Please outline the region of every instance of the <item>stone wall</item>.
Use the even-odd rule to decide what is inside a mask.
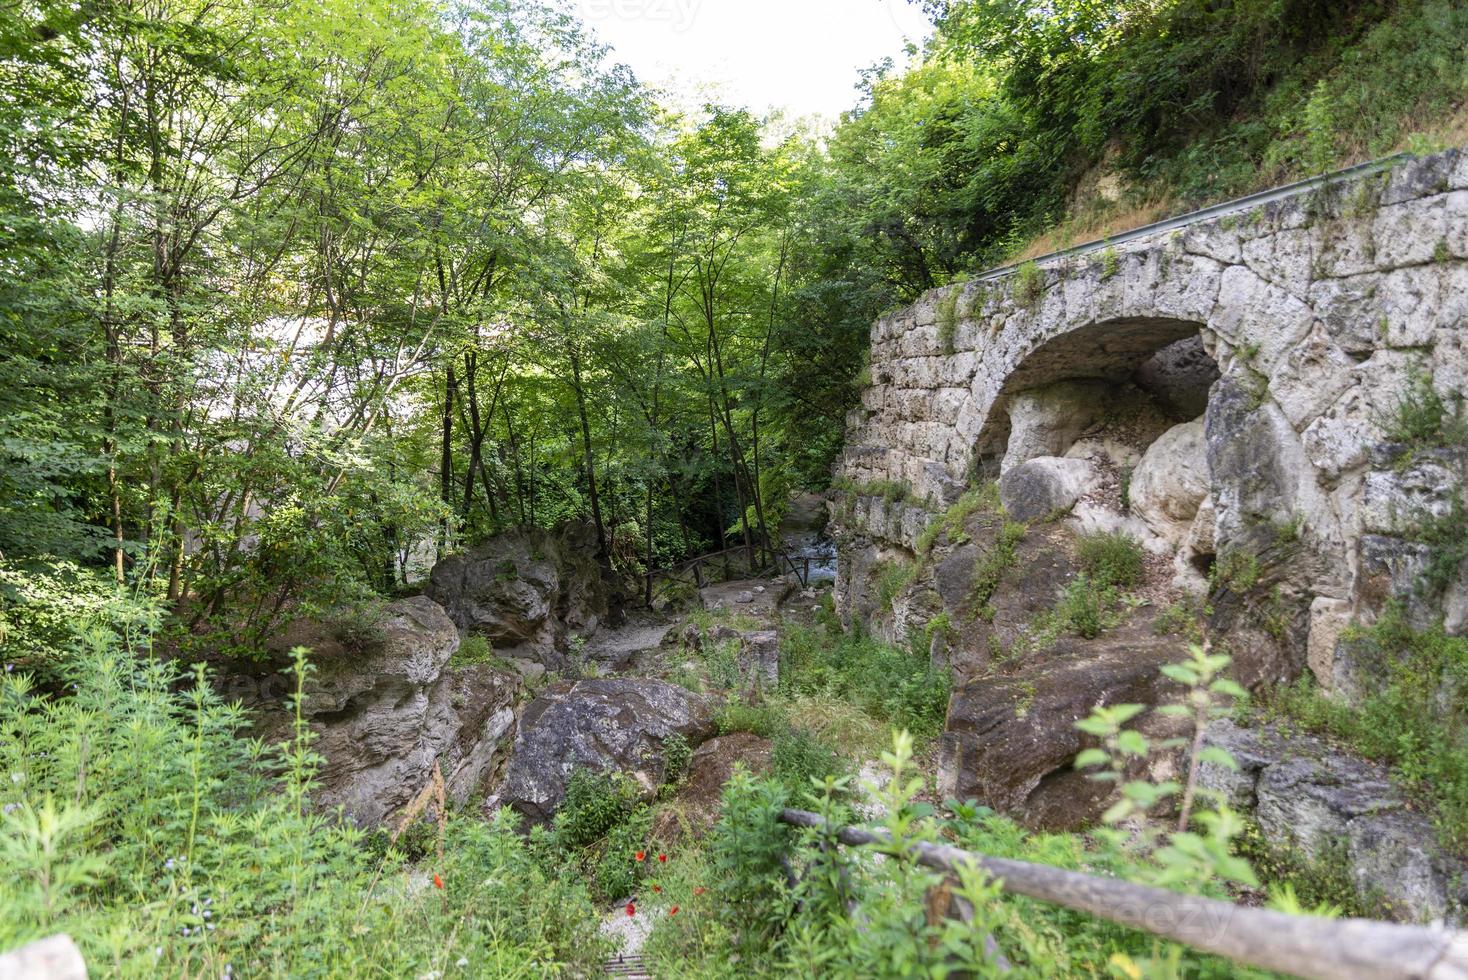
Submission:
[[[847,445],[836,471],[847,498],[833,508],[842,562],[838,598],[848,607],[871,588],[864,578],[881,557],[910,554],[927,523],[977,481],[1041,458],[1060,458],[1118,403],[1141,397],[1179,424],[1206,404],[1201,424],[1207,495],[1177,515],[1163,505],[1145,530],[1179,551],[1203,535],[1220,558],[1235,551],[1253,562],[1248,590],[1215,585],[1215,618],[1258,683],[1289,679],[1311,663],[1325,684],[1332,683],[1334,642],[1346,622],[1368,620],[1395,594],[1426,620],[1447,611],[1450,630],[1468,628],[1463,576],[1442,595],[1424,597],[1418,585],[1428,552],[1412,530],[1424,513],[1446,513],[1468,471],[1468,457],[1459,446],[1414,452],[1387,443],[1387,426],[1417,377],[1425,377],[1449,401],[1468,390],[1468,154],[1455,150],[1405,163],[1394,169],[1067,260],[1025,267],[1000,279],[937,289],[872,326],[871,383],[848,419]],[[1101,446],[1128,476],[1134,459],[1161,434],[1150,422],[1136,447]]]

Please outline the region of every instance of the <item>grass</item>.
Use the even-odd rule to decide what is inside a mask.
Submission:
[[[949,286],[937,303],[937,334],[940,348],[944,354],[954,354],[954,343],[958,319],[958,308],[962,286]]]
[[[515,669],[509,661],[497,654],[484,636],[477,634],[469,634],[462,639],[458,648],[449,661],[449,666],[456,667],[483,665],[491,666],[500,670],[511,671]]]
[[[888,560],[880,563],[874,576],[879,609],[884,612],[892,611],[896,597],[916,580],[922,569],[919,562],[904,560]]]
[[[946,713],[950,682],[945,671],[932,669],[926,656],[883,644],[869,637],[857,635],[834,635],[828,629],[787,624],[782,638],[780,693],[795,703],[812,698],[854,706],[876,722],[894,728],[905,728],[921,739],[932,739],[940,733]],[[868,734],[872,729],[847,715],[843,723],[849,731]]]
[[[1077,544],[1077,561],[1083,572],[1098,584],[1125,589],[1138,585],[1142,580],[1144,568],[1144,549],[1136,539],[1121,531],[1085,533],[1079,536]]]
[[[1017,547],[1027,531],[1027,526],[1020,522],[1005,521],[999,526],[994,542],[977,560],[972,583],[972,607],[975,617],[987,621],[992,621],[994,613],[991,601],[1005,576],[1016,560]]]
[[[966,543],[968,537],[962,530],[968,518],[976,512],[1002,513],[1002,506],[998,500],[998,482],[988,481],[980,486],[967,491],[941,515],[927,525],[916,541],[916,550],[921,557],[927,555],[940,537],[946,535],[950,544]]]

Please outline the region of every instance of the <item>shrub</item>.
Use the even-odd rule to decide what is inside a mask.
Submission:
[[[1045,286],[1045,273],[1031,260],[1019,266],[1014,273],[1013,295],[1020,305],[1032,308],[1038,304],[1044,294]]]
[[[1430,374],[1416,366],[1409,373],[1406,389],[1400,393],[1392,412],[1382,423],[1388,441],[1403,443],[1412,448],[1423,448],[1461,444],[1468,439],[1468,421],[1464,415],[1463,397],[1460,393],[1446,398],[1436,387]]]
[[[340,976],[382,974],[417,976],[462,959],[469,973],[589,970],[606,954],[586,887],[535,865],[507,812],[492,823],[448,815],[444,855],[415,872],[419,881],[439,874],[443,889],[406,887],[392,882],[412,871],[403,852],[427,847],[373,848],[362,832],[309,806],[317,761],[304,724],[280,747],[236,735],[246,718],[240,708],[223,703],[198,672],[192,678],[162,659],[133,659],[108,624],[81,624],[74,648],[61,662],[70,686],[64,697],[39,688],[25,670],[0,675],[0,862],[0,948],[7,949],[58,931],[70,933],[97,972],[127,976],[223,975]],[[298,651],[298,694],[309,665]]]
[[[1129,588],[1141,583],[1144,566],[1144,550],[1139,542],[1122,531],[1083,533],[1078,540],[1077,557],[1081,568],[1097,585]]]
[[[557,842],[564,847],[572,849],[585,847],[601,841],[615,827],[629,816],[638,803],[638,791],[631,779],[620,773],[599,773],[593,770],[579,768],[573,771],[567,785],[564,799],[554,818],[553,827]]]
[[[1026,525],[1019,522],[1004,521],[999,527],[994,543],[977,559],[973,580],[972,607],[977,618],[992,620],[993,612],[990,601],[1016,558],[1016,547],[1027,531]]]
[[[819,782],[829,777],[842,777],[849,773],[850,767],[831,747],[807,729],[798,727],[774,738],[771,756],[772,777],[784,787],[789,798],[802,805],[812,789],[812,780]]]

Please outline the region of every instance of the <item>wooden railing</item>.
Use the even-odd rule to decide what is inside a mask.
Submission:
[[[978,854],[947,845],[919,843],[912,845],[918,864],[951,874],[966,866],[978,868],[1000,884],[1003,890],[1061,906],[1139,930],[1248,965],[1318,980],[1385,980],[1389,978],[1423,978],[1427,980],[1465,980],[1468,976],[1468,932],[1350,918],[1332,919],[1291,915],[1048,866]],[[849,846],[891,844],[887,833],[847,826],[835,830],[834,838]],[[782,823],[803,828],[826,828],[826,821],[816,813],[785,808],[778,818]]]
[[[781,548],[768,553],[758,546],[748,547],[742,545],[695,557],[665,568],[644,573],[644,600],[650,607],[655,599],[678,583],[701,589],[710,584],[732,580],[734,575],[756,575],[771,571],[779,571],[783,565],[796,575],[802,586],[809,584],[810,562],[808,557],[796,558]]]

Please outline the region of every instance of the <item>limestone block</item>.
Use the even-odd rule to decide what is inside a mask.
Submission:
[[[1210,328],[1234,346],[1257,348],[1256,368],[1268,373],[1284,354],[1307,334],[1315,318],[1312,311],[1301,299],[1266,281],[1245,267],[1231,266],[1223,272],[1217,304],[1208,321]]]
[[[1372,236],[1373,222],[1367,217],[1351,217],[1329,222],[1322,227],[1319,254],[1315,267],[1316,275],[1330,279],[1368,273],[1375,270],[1375,243]]]
[[[1382,338],[1380,324],[1383,313],[1380,296],[1381,276],[1374,272],[1345,278],[1320,280],[1311,285],[1308,301],[1333,339],[1345,351],[1353,353],[1373,350]]]
[[[1306,296],[1313,275],[1316,246],[1314,233],[1307,229],[1295,229],[1248,241],[1243,248],[1244,263],[1263,279],[1301,298]]]
[[[1069,510],[1084,493],[1096,483],[1101,474],[1089,460],[1071,459],[1046,456],[1029,460],[1013,468],[1002,476],[1000,482],[1000,497],[1007,513],[1016,520],[1027,521],[1040,519],[1058,511]]]
[[[1098,381],[1075,380],[1061,382],[1017,393],[1009,401],[1010,437],[1000,473],[1036,457],[1063,455],[1086,428],[1107,409],[1109,384]]]
[[[1437,245],[1445,239],[1447,227],[1447,195],[1440,194],[1379,208],[1373,220],[1373,235],[1375,243],[1375,259],[1378,269],[1387,270],[1432,261]]]
[[[1270,395],[1297,431],[1318,417],[1354,382],[1352,372],[1355,362],[1333,341],[1324,325],[1318,321],[1309,334],[1300,344],[1288,351],[1269,381]]]
[[[1175,545],[1180,544],[1186,536],[1202,502],[1207,497],[1209,481],[1204,424],[1202,418],[1170,428],[1148,448],[1132,474],[1129,494],[1132,509],[1156,535]]]
[[[1310,607],[1310,624],[1307,645],[1307,664],[1321,687],[1329,691],[1332,686],[1336,645],[1352,618],[1350,601],[1331,597],[1319,596],[1314,599]]]

